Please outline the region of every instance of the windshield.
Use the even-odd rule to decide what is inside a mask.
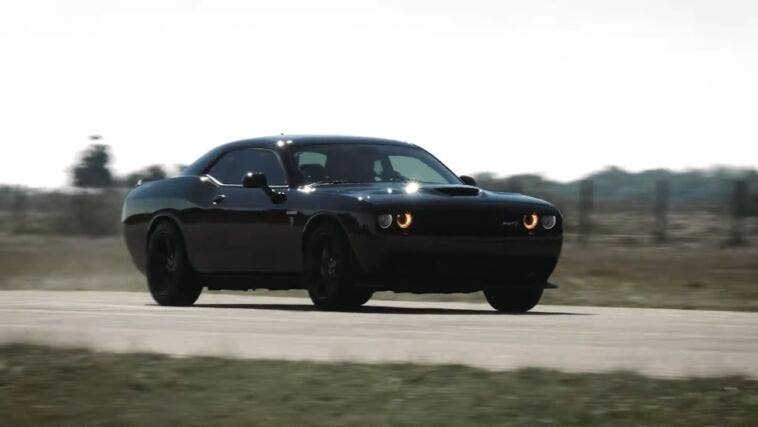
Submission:
[[[371,144],[346,143],[340,144],[296,146],[293,150],[295,163],[307,183],[365,183],[388,182],[413,182],[437,184],[460,184],[460,180],[440,162],[428,153],[416,147],[384,144]]]

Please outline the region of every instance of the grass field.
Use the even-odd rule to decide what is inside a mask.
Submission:
[[[653,245],[606,239],[583,248],[570,241],[565,244],[562,258],[552,278],[562,288],[546,292],[542,302],[554,304],[684,308],[758,311],[758,247],[723,248],[716,244],[679,242],[666,245]],[[144,279],[132,265],[120,237],[97,238],[42,236],[29,235],[23,236],[0,235],[0,289],[132,290],[142,292],[145,288]],[[375,298],[484,301],[482,294],[423,295],[380,293]],[[301,291],[275,292],[255,291],[275,295],[306,295]]]
[[[758,382],[738,377],[702,379],[653,379],[629,373],[591,374],[569,374],[548,370],[526,369],[508,372],[491,372],[461,366],[396,364],[335,364],[300,362],[231,360],[207,358],[175,358],[143,354],[111,354],[23,345],[0,345],[0,418],[5,426],[22,425],[295,425],[530,425],[758,425]]]

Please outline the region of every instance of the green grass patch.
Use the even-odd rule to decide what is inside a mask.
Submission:
[[[235,360],[215,358],[176,358],[145,354],[114,354],[24,345],[0,345],[0,419],[3,425],[211,425],[409,425],[684,425],[758,425],[758,382],[740,377],[701,379],[655,379],[628,373],[592,374],[570,374],[549,370],[527,369],[508,372],[492,372],[461,366],[442,365],[325,363]]]

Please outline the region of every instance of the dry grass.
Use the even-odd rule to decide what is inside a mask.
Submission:
[[[618,240],[606,239],[584,248],[567,241],[561,260],[552,280],[561,285],[560,289],[547,291],[542,302],[553,304],[688,308],[758,311],[758,247],[724,248],[717,244],[702,243],[674,243],[664,246],[625,243]],[[97,238],[33,236],[0,236],[0,289],[144,290],[144,279],[132,265],[121,239],[117,237]],[[376,298],[484,301],[481,294],[425,295],[381,293]],[[305,295],[301,290],[283,293],[272,291],[272,295]]]
[[[685,379],[655,379],[629,373],[573,374],[530,368],[507,372],[494,372],[454,365],[372,364],[233,360],[194,357],[181,359],[145,354],[113,354],[17,345],[0,347],[0,417],[5,425],[285,425],[297,426],[466,425],[611,425],[626,426],[649,425],[756,425],[758,421],[758,382],[740,377]]]
[[[122,239],[118,237],[90,238],[82,237],[36,235],[9,236],[0,236],[0,289],[92,290],[125,290],[140,291],[144,289],[144,279],[132,264]]]
[[[568,244],[553,278],[562,286],[556,291],[547,293],[544,302],[565,304],[718,309],[758,311],[758,249],[754,247],[742,248],[730,248],[712,247],[700,244],[675,244],[664,246],[645,246],[625,247],[613,244],[598,244],[583,248]]]

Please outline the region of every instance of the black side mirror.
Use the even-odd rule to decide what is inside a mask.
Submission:
[[[249,172],[245,174],[242,180],[242,186],[246,188],[263,188],[261,189],[269,188],[265,174],[253,172]]]
[[[268,184],[265,174],[254,172],[247,172],[242,180],[242,186],[245,188],[260,188],[271,198],[272,202],[277,204],[286,201],[286,194],[273,190]]]
[[[459,177],[462,182],[466,185],[473,186],[477,186],[477,182],[476,181],[473,177],[464,175],[463,175]]]

